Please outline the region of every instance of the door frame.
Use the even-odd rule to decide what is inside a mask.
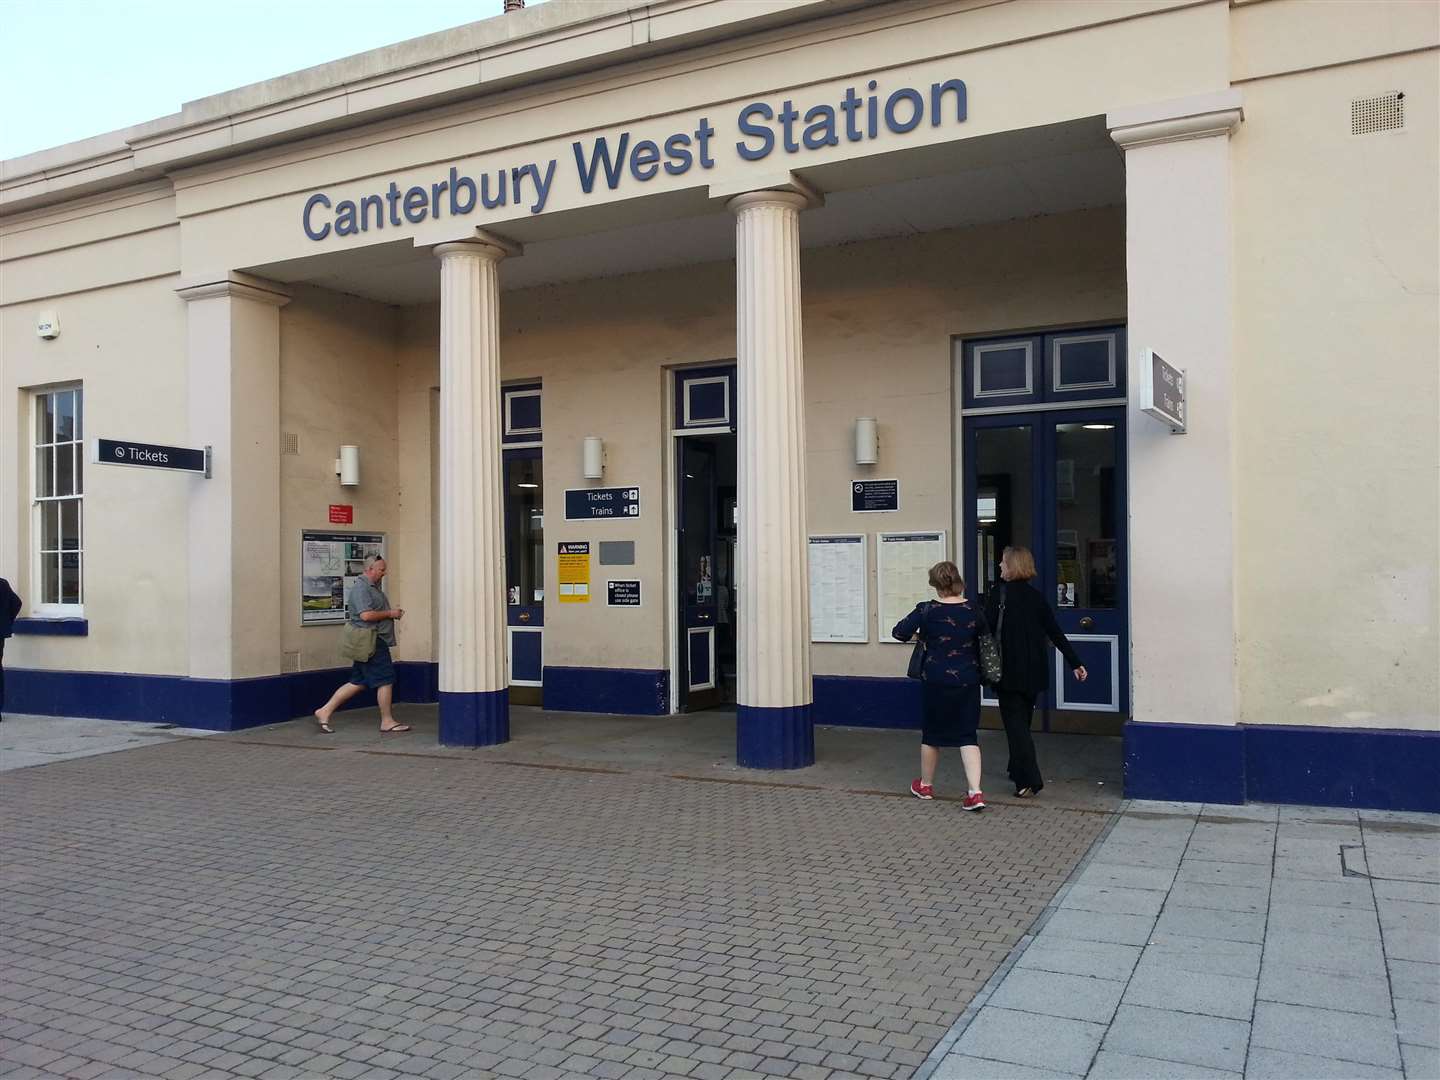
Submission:
[[[1054,454],[1056,424],[1102,422],[1113,424],[1116,450],[1115,479],[1116,496],[1115,527],[1120,568],[1115,611],[1121,622],[1120,640],[1112,657],[1113,685],[1117,692],[1118,711],[1082,704],[1059,709],[1064,674],[1056,658],[1047,666],[1047,683],[1043,696],[1041,731],[1086,729],[1086,717],[1076,718],[1073,713],[1085,713],[1096,729],[1118,727],[1129,714],[1131,700],[1128,520],[1128,451],[1126,407],[1122,402],[1107,401],[1089,404],[1071,402],[970,413],[962,410],[959,443],[959,540],[956,547],[963,577],[975,572],[974,592],[979,595],[980,552],[970,549],[978,527],[976,504],[978,489],[975,443],[978,431],[1026,426],[1031,428],[1031,519],[1035,524],[1036,586],[1060,619],[1066,609],[1055,609],[1055,570],[1053,553],[1056,524],[1055,474],[1049,467]],[[1066,629],[1071,640],[1107,640],[1115,635]],[[994,699],[981,697],[985,704],[994,707]],[[1113,726],[1102,718],[1116,717]],[[1023,496],[1012,491],[1012,500]]]

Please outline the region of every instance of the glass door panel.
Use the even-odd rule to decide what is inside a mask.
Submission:
[[[714,440],[694,436],[678,438],[679,494],[678,542],[680,601],[681,660],[680,705],[686,711],[713,707],[722,701],[717,632],[722,598],[718,510],[719,500],[718,452]]]
[[[543,636],[545,591],[544,502],[543,468],[540,448],[504,451],[503,460],[505,491],[505,559],[507,594],[507,630],[512,702],[539,704],[543,675]]]
[[[1033,426],[1027,423],[1010,426],[981,428],[976,431],[973,443],[976,477],[973,507],[975,521],[974,536],[974,559],[971,566],[970,592],[974,595],[986,595],[999,581],[1000,557],[1005,547],[1015,545],[1034,548],[1033,447]]]

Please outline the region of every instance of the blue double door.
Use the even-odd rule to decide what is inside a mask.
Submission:
[[[1129,712],[1129,638],[1125,523],[1126,519],[1125,416],[1123,405],[968,416],[965,420],[964,574],[972,593],[985,597],[1001,585],[1000,560],[1006,546],[1023,546],[1032,551],[1038,576],[1030,583],[1046,597],[1087,670],[1088,680],[1079,683],[1057,652],[1051,652],[1046,688],[1036,713],[1041,729],[1117,734]]]

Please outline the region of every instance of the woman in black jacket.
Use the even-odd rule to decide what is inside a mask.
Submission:
[[[1020,798],[1036,795],[1045,786],[1037,763],[1030,725],[1036,697],[1046,686],[1047,639],[1060,651],[1079,682],[1087,679],[1087,671],[1059,626],[1047,600],[1028,583],[1037,574],[1032,554],[1026,547],[1005,547],[1000,568],[1004,584],[989,591],[986,607],[987,620],[992,627],[1000,623],[1002,674],[996,693],[1009,747],[1008,773]]]

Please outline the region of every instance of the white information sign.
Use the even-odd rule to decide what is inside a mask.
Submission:
[[[866,539],[862,533],[841,535],[817,535],[809,537],[809,571],[811,642],[868,643],[868,595]]]
[[[345,598],[354,579],[363,572],[365,559],[370,555],[385,556],[385,534],[326,530],[303,530],[301,561],[301,626],[339,624],[345,622]]]
[[[947,558],[946,534],[944,530],[931,532],[879,533],[876,558],[878,583],[878,635],[881,642],[895,643],[890,630],[921,601],[934,598],[934,592],[928,584],[928,572],[931,566]]]

